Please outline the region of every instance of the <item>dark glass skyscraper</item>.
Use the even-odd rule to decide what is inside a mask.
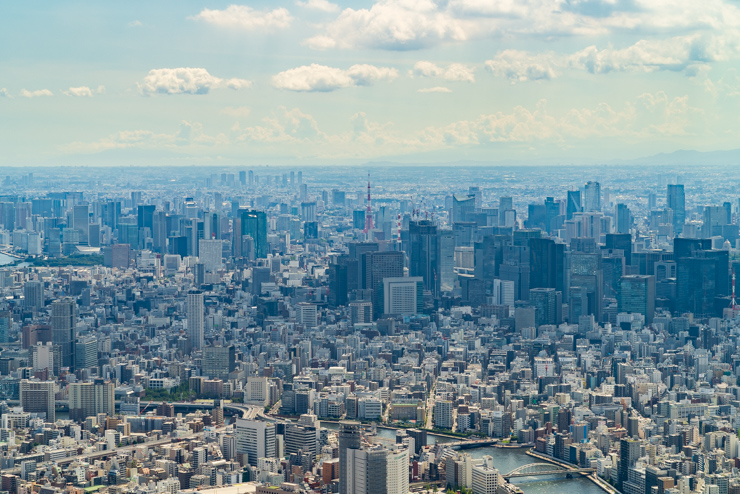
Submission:
[[[51,310],[51,323],[52,343],[60,347],[62,358],[62,366],[68,367],[74,371],[75,360],[76,320],[76,302],[71,298],[63,298],[52,303]]]
[[[352,473],[347,471],[348,462],[347,459],[347,450],[356,450],[361,448],[361,438],[360,423],[351,421],[342,421],[340,425],[338,436],[339,444],[339,494],[353,494],[348,491],[347,478]]]
[[[557,243],[553,239],[537,238],[530,238],[529,245],[530,263],[529,261],[530,273],[529,284],[530,288],[553,288],[558,291],[564,291],[565,283],[565,244]]]
[[[685,221],[685,199],[684,186],[681,184],[668,184],[667,189],[666,206],[673,210],[673,218],[674,236],[678,236],[682,232]]]
[[[241,234],[250,236],[254,239],[255,258],[265,258],[267,255],[267,220],[266,213],[262,211],[250,210],[241,210]]]
[[[430,220],[421,220],[420,222],[412,221],[409,226],[409,242],[410,246],[409,259],[409,268],[410,276],[421,276],[423,279],[424,290],[430,290],[436,297],[440,291],[440,252],[439,237],[437,233],[437,228]]]

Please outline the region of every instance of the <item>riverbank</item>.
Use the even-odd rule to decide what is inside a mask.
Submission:
[[[534,451],[531,449],[525,452],[529,456],[556,465],[569,469],[574,469],[575,467],[568,463],[562,462],[551,457]],[[583,477],[587,478],[604,491],[610,494],[619,494],[619,491],[599,477],[595,473],[588,475],[580,475]]]
[[[427,429],[419,429],[427,432],[427,435],[438,437],[443,437],[448,439],[463,440],[468,438],[463,436],[450,435],[437,432],[431,432]],[[393,430],[407,430],[411,428],[405,427],[399,427],[384,425],[377,424],[376,428],[380,429]],[[329,423],[339,425],[342,421],[338,421],[321,419],[320,420],[321,423]],[[363,424],[361,425],[372,427],[372,424]]]

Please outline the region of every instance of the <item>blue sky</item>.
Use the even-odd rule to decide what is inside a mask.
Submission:
[[[332,3],[327,0],[304,0],[283,2],[207,3],[186,1],[6,3],[0,25],[0,159],[4,165],[105,164],[352,164],[376,159],[411,162],[529,160],[591,160],[597,162],[684,149],[709,150],[737,148],[740,98],[740,4],[733,0],[387,0]]]

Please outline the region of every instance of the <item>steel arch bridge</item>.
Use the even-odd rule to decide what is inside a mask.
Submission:
[[[594,473],[594,468],[566,468],[559,465],[543,463],[534,463],[523,465],[503,475],[506,480],[519,477],[540,476],[565,474],[570,476],[577,473]]]

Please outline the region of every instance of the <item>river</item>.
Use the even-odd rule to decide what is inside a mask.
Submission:
[[[17,261],[17,259],[2,253],[0,253],[0,266],[10,264],[16,261]]]
[[[605,494],[605,492],[590,480],[583,478],[566,479],[558,477],[554,478],[531,477],[514,479],[513,483],[520,487],[527,494],[550,494],[556,492],[564,492],[571,491],[580,494]],[[509,472],[520,466],[533,463],[545,463],[538,459],[528,456],[523,448],[498,448],[489,446],[473,449],[464,450],[476,459],[488,455],[493,458],[494,465],[500,472],[505,473]],[[396,430],[377,428],[379,442],[386,443],[390,441],[395,442]],[[441,436],[428,435],[428,444],[449,442],[457,440]],[[339,425],[332,423],[322,423],[323,427],[336,430]]]

